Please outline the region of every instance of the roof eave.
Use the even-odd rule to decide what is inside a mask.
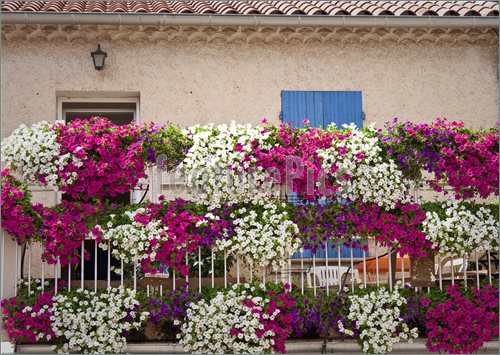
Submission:
[[[390,28],[406,27],[411,28],[499,28],[498,16],[400,16],[345,16],[311,15],[249,15],[187,14],[105,13],[65,13],[43,12],[2,12],[1,17],[1,24],[33,24],[76,25],[140,25],[163,26],[260,26],[283,27],[357,27]]]

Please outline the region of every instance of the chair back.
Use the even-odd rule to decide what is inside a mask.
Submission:
[[[309,287],[313,287],[315,284],[311,283],[310,276],[317,278],[320,282],[316,286],[322,287],[331,286],[339,286],[343,276],[347,274],[353,274],[349,267],[328,266],[321,266],[319,267],[311,268],[311,269],[307,276]],[[354,269],[354,275],[357,279],[358,275],[358,270]],[[340,275],[338,274],[340,270]]]

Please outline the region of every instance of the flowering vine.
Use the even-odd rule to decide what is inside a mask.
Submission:
[[[268,294],[267,297],[254,296],[257,287],[265,291],[264,286],[253,286],[246,284],[241,286],[235,286],[227,292],[219,292],[209,302],[202,300],[197,303],[191,303],[187,312],[186,322],[182,325],[179,337],[185,351],[200,353],[254,353],[285,352],[284,341],[291,332],[291,318],[287,314],[287,310],[295,304],[287,295]]]
[[[461,353],[475,353],[486,341],[490,341],[499,335],[498,294],[498,290],[488,285],[483,289],[474,289],[470,298],[463,294],[457,284],[448,287],[446,291],[448,299],[443,302],[438,302],[429,309],[426,314],[426,322],[428,340],[426,344],[428,350],[432,352]]]
[[[289,124],[282,124],[278,127],[266,125],[262,132],[267,135],[264,141],[253,140],[251,151],[246,153],[245,161],[254,161],[256,165],[271,173],[274,180],[287,188],[288,193],[296,193],[299,198],[309,200],[321,196],[329,196],[337,191],[325,180],[321,164],[321,158],[317,153],[322,149],[329,149],[335,140],[341,141],[349,137],[349,132],[345,133],[331,132],[317,128],[309,127],[308,121],[304,120],[306,127],[302,129],[293,127]]]
[[[147,311],[143,312],[139,309],[140,303],[135,297],[135,291],[121,288],[110,288],[104,292],[94,292],[80,289],[66,294],[58,294],[53,297],[52,318],[51,316],[53,330],[58,338],[54,350],[66,352],[72,351],[91,354],[96,353],[110,353],[114,354],[123,352],[126,345],[126,335],[128,331],[139,328],[148,315]]]
[[[440,253],[460,256],[470,253],[475,250],[479,251],[484,250],[494,250],[498,249],[498,214],[492,211],[498,211],[498,205],[489,206],[487,205],[474,205],[449,200],[439,205],[432,203],[428,203],[423,206],[428,209],[425,220],[422,223],[424,231],[428,240],[432,242],[433,248],[439,250]]]
[[[296,238],[299,232],[297,225],[291,220],[289,214],[286,209],[286,204],[280,203],[264,203],[263,201],[257,205],[251,205],[235,206],[231,211],[229,215],[234,226],[234,235],[227,235],[227,237],[216,241],[215,245],[217,250],[221,251],[225,251],[230,255],[242,256],[247,263],[258,266],[269,266],[276,270],[281,267],[285,267],[288,263],[288,259],[290,255],[300,250],[301,245],[300,240]]]
[[[18,341],[26,339],[33,343],[40,340],[49,341],[54,341],[56,337],[54,330],[52,328],[52,319],[53,293],[47,291],[35,296],[18,296],[2,300],[1,305],[3,311],[2,316],[4,320],[3,326],[7,333],[10,339]]]
[[[2,212],[1,214],[2,228],[14,238],[20,246],[30,239],[36,239],[41,221],[40,215],[35,211],[40,209],[40,205],[32,206],[31,201],[31,194],[27,186],[23,183],[15,179],[10,173],[8,168],[1,171],[1,202]]]
[[[402,254],[425,256],[429,250],[432,250],[432,243],[426,239],[426,234],[422,232],[421,227],[426,215],[417,204],[404,204],[397,203],[394,209],[387,211],[376,204],[344,204],[332,203],[324,204],[318,203],[301,205],[296,207],[295,220],[301,232],[299,236],[302,240],[305,248],[315,251],[325,246],[327,241],[336,242],[340,237],[345,244],[357,247],[359,243],[354,237],[369,238],[374,238],[383,245],[389,246]]]
[[[173,201],[162,203],[150,203],[143,207],[124,207],[115,210],[103,219],[102,223],[94,228],[92,232],[99,242],[102,249],[107,250],[109,243],[112,248],[112,254],[119,259],[140,264],[144,272],[156,273],[160,263],[173,268],[182,275],[188,275],[188,269],[183,259],[186,253],[190,253],[202,246],[212,246],[215,238],[222,238],[227,223],[212,213],[194,212],[190,210],[190,206],[184,200],[178,199]]]
[[[417,328],[409,328],[407,324],[403,322],[401,308],[406,305],[406,299],[401,295],[397,285],[394,290],[389,291],[382,287],[372,291],[364,295],[351,295],[348,297],[350,305],[347,318],[355,323],[354,327],[346,326],[339,321],[338,325],[340,332],[350,336],[354,335],[354,329],[359,332],[359,337],[358,341],[361,345],[364,353],[386,353],[391,351],[393,345],[403,340],[408,340],[409,342],[418,337],[418,332]]]
[[[64,174],[62,172],[71,162],[73,157],[68,153],[62,151],[61,145],[58,141],[58,134],[53,128],[52,124],[46,121],[41,121],[29,127],[23,124],[18,127],[11,135],[2,141],[2,156],[8,166],[21,177],[22,181],[26,183],[33,183],[45,185],[57,190],[62,186],[70,185],[75,182],[76,176],[75,172]],[[60,126],[64,126],[64,122],[58,120],[55,124]]]
[[[265,140],[270,133],[257,126],[253,127],[249,125],[238,125],[233,122],[229,126],[224,124],[216,126],[211,125],[190,127],[185,132],[192,141],[192,145],[186,155],[179,168],[186,178],[186,183],[188,187],[192,188],[191,193],[192,197],[211,208],[217,208],[227,204],[242,202],[256,202],[260,200],[275,197],[280,191],[272,188],[273,180],[271,176],[265,172],[263,168],[255,165],[255,159],[249,158],[247,154],[252,151],[253,141],[267,147]]]
[[[56,123],[53,128],[57,136],[57,140],[62,154],[69,154],[73,159],[60,173],[63,178],[70,176],[76,176],[76,180],[71,184],[60,187],[63,192],[69,194],[75,199],[89,200],[94,197],[102,198],[128,192],[136,186],[140,178],[146,177],[144,160],[142,156],[142,146],[138,141],[140,137],[140,129],[134,124],[118,126],[105,118],[93,117],[88,120],[77,119],[67,124]]]
[[[404,175],[420,183],[423,179],[423,170],[435,175],[427,181],[438,192],[443,191],[444,185],[448,185],[453,189],[456,199],[466,199],[478,197],[486,198],[491,195],[498,195],[499,178],[498,157],[498,125],[494,128],[482,131],[475,131],[464,127],[463,122],[449,121],[443,118],[439,118],[431,123],[414,124],[410,122],[401,123],[396,118],[391,122],[386,122],[384,129],[379,130],[379,136],[386,148],[387,152],[398,164]]]
[[[59,261],[61,266],[65,266],[70,264],[77,265],[80,261],[80,254],[81,244],[90,233],[88,224],[97,211],[96,207],[85,203],[77,203],[64,200],[53,208],[44,208],[41,212],[43,219],[43,223],[40,230],[40,236],[43,242],[44,248],[41,258],[50,264],[55,264]],[[84,258],[88,260],[89,256],[85,251]]]
[[[322,166],[331,184],[336,187],[337,199],[342,200],[355,201],[360,200],[363,204],[375,203],[384,208],[389,209],[395,208],[397,203],[406,203],[411,202],[411,197],[408,193],[413,186],[412,182],[405,178],[393,160],[384,156],[380,142],[373,127],[369,126],[360,131],[353,125],[343,127],[349,133],[348,138],[341,140],[334,140],[331,146],[326,149],[320,149],[317,154],[322,158]]]

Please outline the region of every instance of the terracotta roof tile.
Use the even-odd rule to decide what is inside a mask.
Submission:
[[[72,2],[67,2],[63,10],[63,12],[84,12],[85,10],[85,3],[81,2],[71,1]]]
[[[229,2],[217,1],[212,1],[211,4],[214,9],[215,9],[216,13],[223,14],[238,14],[238,12]]]
[[[299,1],[292,1],[292,4],[302,11],[304,13],[308,15],[326,15],[327,13],[323,10],[311,2]]]
[[[23,2],[25,3],[21,5],[22,11],[41,11],[41,10],[45,4],[44,2],[40,1],[34,1],[30,2]]]
[[[171,13],[174,11],[173,10],[169,4],[165,2],[159,1],[151,1],[150,8],[152,13]]]
[[[194,13],[194,11],[189,4],[189,1],[170,1],[169,4],[172,8],[174,13],[182,14],[183,13]]]
[[[278,9],[284,14],[289,15],[303,15],[306,13],[303,11],[299,8],[295,6],[294,1],[272,1],[273,5]]]
[[[211,1],[202,2],[200,1],[189,1],[189,2],[193,9],[195,14],[196,13],[203,14],[207,13],[211,13],[215,14],[219,13],[210,5]]]
[[[133,1],[129,3],[129,12],[141,12],[148,13],[152,12],[150,8],[150,4],[146,2],[142,1]]]
[[[112,1],[88,1],[84,0],[50,1],[17,1],[2,0],[1,5],[1,11],[8,12],[71,12],[134,13],[213,14],[227,15],[236,14],[250,15],[254,14],[271,15],[302,15],[306,16],[317,15],[331,16],[342,15],[348,15],[352,16],[363,15],[382,16],[386,15],[405,16],[498,16],[499,10],[498,2],[491,1],[453,0],[448,1],[402,0],[397,1],[379,0],[350,1],[346,0],[337,1],[329,0],[297,0],[263,1],[252,0],[244,1],[228,0],[212,1],[194,0],[143,1],[128,1],[124,0]]]
[[[319,1],[314,1],[313,3],[325,12],[326,14],[331,15],[349,15],[349,13],[334,4],[329,2]]]
[[[108,12],[108,9],[105,2],[95,1],[86,1],[86,5],[85,12]]]
[[[247,2],[237,1],[229,1],[228,3],[232,6],[234,7],[238,14],[259,14],[259,11],[252,6]]]
[[[273,7],[273,2],[255,1],[249,1],[249,5],[253,6],[260,14],[269,15],[271,15],[282,14],[282,13],[279,9],[274,6]]]
[[[50,11],[59,12],[63,11],[63,10],[65,6],[65,2],[63,1],[51,1],[53,2],[48,2],[42,7],[42,11]]]

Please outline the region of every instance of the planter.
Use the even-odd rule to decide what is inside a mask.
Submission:
[[[411,257],[410,274],[410,284],[414,287],[431,287],[435,286],[435,281],[433,281],[435,269],[435,252],[429,251],[427,256],[419,258],[415,257]]]

